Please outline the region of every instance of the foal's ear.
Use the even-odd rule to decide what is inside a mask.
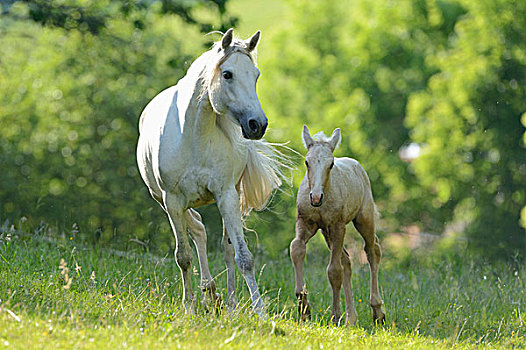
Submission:
[[[309,132],[309,130],[307,126],[305,124],[303,127],[303,131],[302,136],[305,147],[308,149],[314,144],[314,141]]]
[[[247,48],[249,52],[253,51],[256,47],[257,46],[260,39],[261,32],[259,30],[248,40]]]
[[[222,49],[224,50],[228,47],[229,47],[232,42],[233,38],[233,28],[231,28],[227,30],[222,39]]]
[[[329,141],[328,141],[330,146],[333,152],[339,145],[341,140],[341,132],[340,128],[338,128],[334,130]]]

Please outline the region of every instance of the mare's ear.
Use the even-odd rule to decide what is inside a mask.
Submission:
[[[262,33],[258,30],[248,41],[247,48],[249,52],[253,51],[256,47],[257,46],[260,39],[260,34]]]
[[[314,144],[314,141],[309,132],[309,130],[307,126],[305,124],[303,127],[303,131],[302,136],[305,147],[308,149]]]
[[[228,47],[229,47],[232,42],[233,38],[233,28],[230,28],[224,35],[222,39],[222,49],[224,50]]]
[[[328,141],[330,146],[333,152],[339,145],[341,140],[341,132],[340,128],[338,128],[334,130],[329,141]]]

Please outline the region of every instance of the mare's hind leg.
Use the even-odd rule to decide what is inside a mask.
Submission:
[[[343,278],[343,286],[345,297],[346,311],[345,316],[347,325],[354,325],[358,318],[354,303],[351,278],[352,276],[352,270],[351,261],[347,250],[343,247],[343,253],[341,258],[341,262],[343,266],[344,271]]]
[[[298,299],[298,310],[301,320],[304,321],[311,318],[310,307],[307,298],[307,292],[303,274],[304,261],[306,252],[306,243],[313,237],[317,230],[317,227],[309,225],[299,217],[296,223],[296,238],[291,242],[290,249],[290,256],[293,264],[295,275],[296,284],[295,285],[295,294]]]
[[[363,238],[365,242],[364,248],[370,267],[370,305],[372,309],[373,322],[376,324],[381,324],[385,323],[385,314],[382,308],[383,302],[380,296],[378,284],[378,275],[379,265],[382,254],[378,238],[375,233],[374,205],[370,210],[365,210],[362,207],[362,211],[354,222],[356,228]]]
[[[234,252],[234,248],[231,241],[228,236],[225,226],[223,222],[223,235],[221,243],[225,262],[226,266],[227,278],[227,303],[228,311],[232,311],[237,305],[236,289],[235,284],[235,267]]]
[[[204,292],[203,299],[205,307],[207,299],[210,301],[212,307],[218,307],[220,304],[220,299],[216,293],[216,287],[210,272],[207,257],[207,246],[206,248],[207,238],[206,231],[199,213],[193,209],[188,209],[184,215],[190,234],[195,245],[199,262],[201,276],[200,289]]]
[[[174,232],[176,244],[175,256],[177,264],[180,269],[182,275],[183,291],[183,303],[187,314],[194,314],[194,298],[191,285],[191,271],[193,256],[188,240],[187,233],[187,223],[184,216],[184,211],[180,202],[176,196],[166,193],[164,196],[164,207],[167,212],[171,226]]]

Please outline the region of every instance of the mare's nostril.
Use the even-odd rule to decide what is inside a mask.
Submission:
[[[257,132],[259,128],[259,124],[255,119],[251,119],[250,121],[249,119],[248,125],[251,131],[253,132]]]

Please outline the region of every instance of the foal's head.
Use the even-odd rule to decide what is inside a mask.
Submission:
[[[224,35],[220,43],[216,43],[212,49],[217,60],[209,73],[207,88],[209,99],[215,112],[221,115],[225,115],[235,123],[241,126],[243,137],[250,139],[260,139],[265,133],[268,121],[256,94],[256,83],[260,73],[255,64],[254,51],[260,39],[260,31],[256,32],[251,38],[245,41],[233,38],[233,30],[229,29]]]
[[[324,196],[324,190],[330,177],[329,175],[334,165],[334,159],[333,152],[340,143],[341,135],[339,127],[334,130],[331,137],[327,138],[322,134],[318,135],[320,140],[313,140],[306,125],[303,126],[303,141],[308,151],[306,157],[305,163],[307,168],[308,185],[310,190],[310,201],[312,206],[318,207],[322,205]]]

